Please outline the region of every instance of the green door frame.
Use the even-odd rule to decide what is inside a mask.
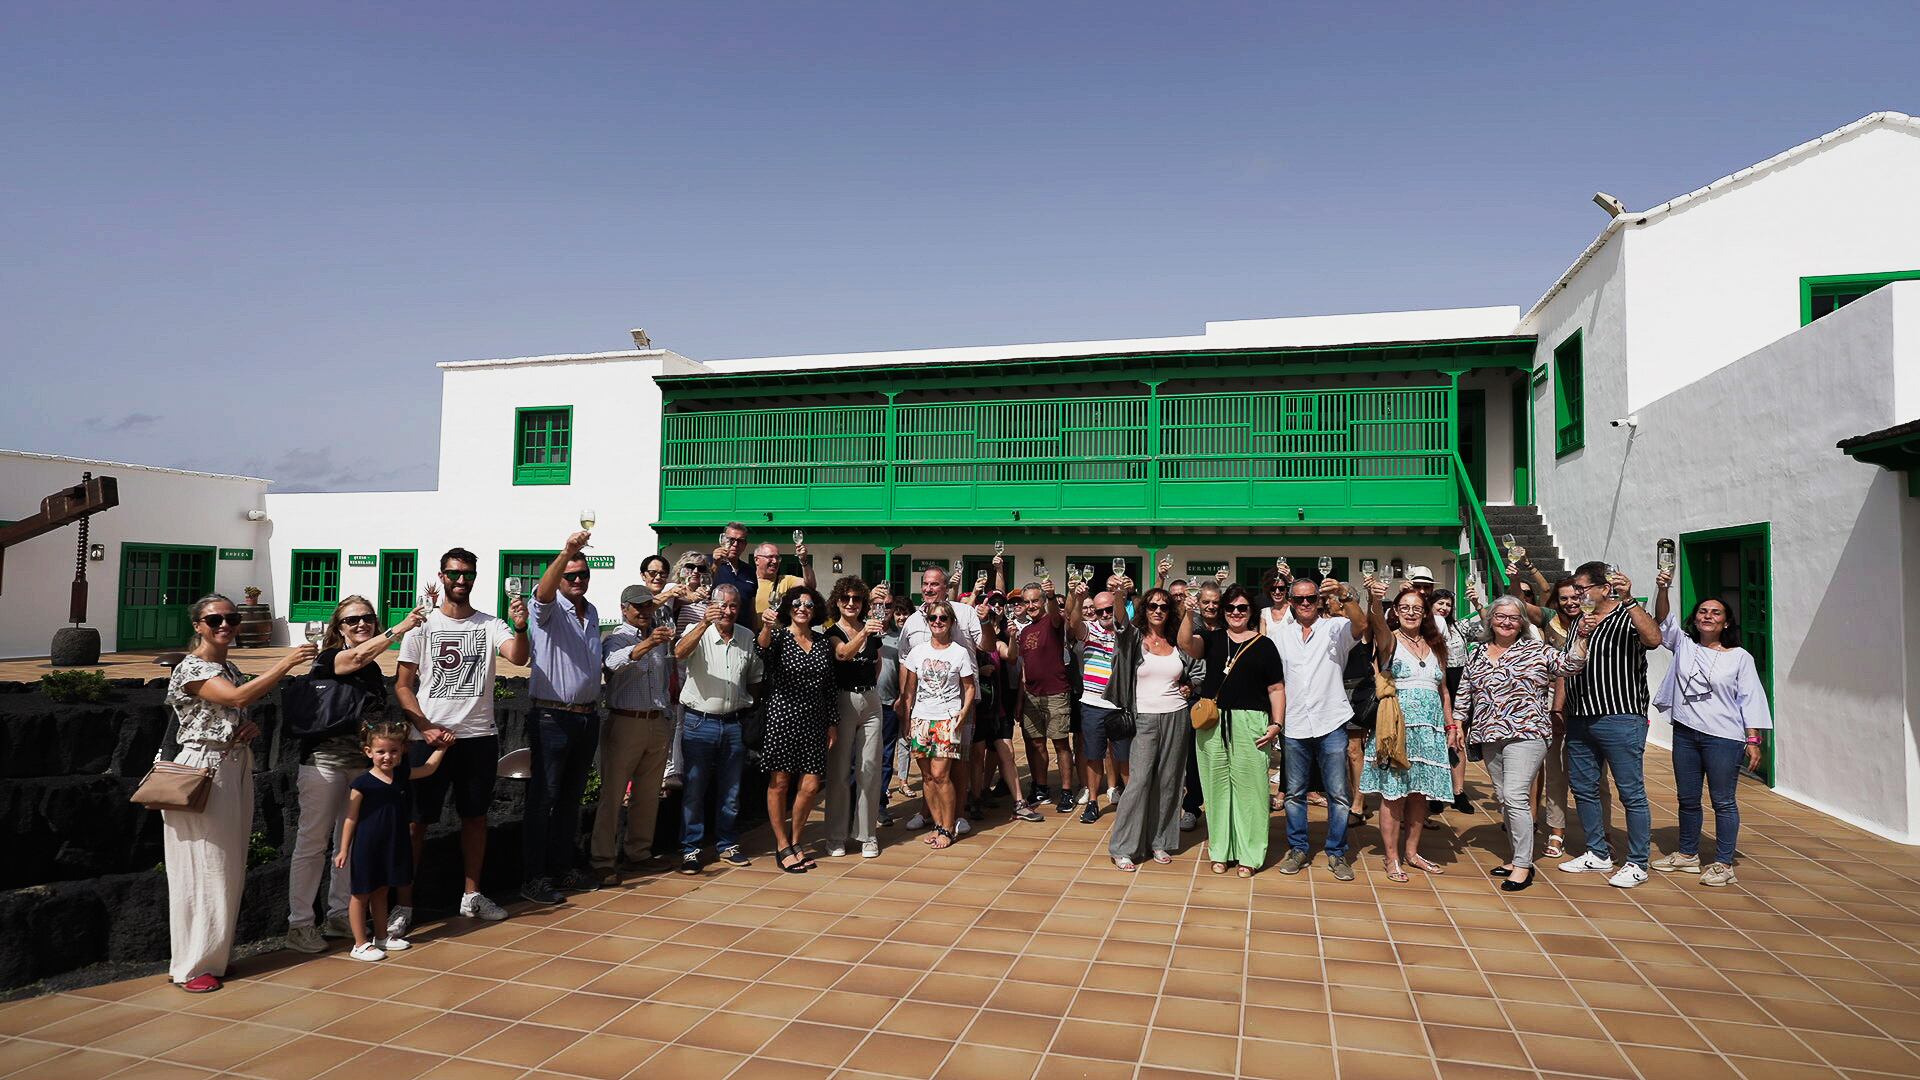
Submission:
[[[1773,592],[1770,523],[1765,521],[1743,525],[1681,533],[1678,539],[1680,565],[1677,576],[1681,587],[1678,615],[1684,621],[1701,597],[1701,586],[1716,566],[1701,562],[1702,548],[1727,541],[1757,540],[1761,564],[1759,586],[1765,599],[1757,621],[1744,602],[1738,614],[1744,641],[1757,632],[1765,638],[1764,656],[1756,656],[1756,665],[1772,711],[1778,716],[1773,680],[1772,596]],[[1759,776],[1770,787],[1774,786],[1776,773],[1776,732],[1762,732],[1762,758]]]
[[[404,608],[411,609],[417,602],[421,584],[419,554],[418,549],[379,549],[379,567],[377,579],[377,602],[380,606],[378,611],[384,626],[391,626],[397,621],[393,613],[398,609],[391,605],[390,559],[395,556],[407,556],[412,559],[414,580],[411,591],[414,595]],[[397,637],[389,649],[396,650],[401,646]]]
[[[1514,505],[1519,506],[1532,505],[1534,501],[1532,459],[1533,442],[1532,435],[1532,394],[1528,378],[1524,375],[1515,380],[1511,393],[1511,437],[1514,474]]]
[[[185,647],[191,628],[186,622],[186,613],[197,596],[184,597],[176,602],[166,592],[166,555],[192,552],[204,556],[206,578],[204,592],[210,592],[214,585],[216,548],[208,546],[122,542],[121,547],[120,575],[116,587],[116,650]],[[152,635],[145,637],[127,632],[128,609],[125,603],[127,584],[128,556],[136,552],[162,555],[160,588],[163,592],[161,609],[176,608],[184,631],[177,636],[163,632],[167,627],[157,625]],[[166,617],[164,609],[160,619],[164,624]]]

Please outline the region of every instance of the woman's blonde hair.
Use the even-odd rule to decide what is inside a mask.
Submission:
[[[356,594],[345,597],[337,604],[327,625],[320,648],[324,650],[344,647],[344,636],[341,628],[343,616],[349,607],[356,604],[366,606],[375,617],[377,628],[380,621],[380,610],[369,600],[363,596]]]
[[[238,610],[229,598],[222,594],[215,593],[203,596],[192,603],[189,608],[190,625],[192,629],[188,646],[189,652],[196,649],[204,642],[199,630],[201,619],[206,609],[216,603],[224,602]]]

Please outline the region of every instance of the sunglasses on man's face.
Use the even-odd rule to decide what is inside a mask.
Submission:
[[[476,571],[470,570],[444,570],[440,572],[442,577],[450,581],[473,581],[477,575]]]
[[[241,624],[241,617],[237,614],[216,614],[204,615],[200,621],[211,629],[218,630],[224,627],[230,626],[237,629]]]
[[[562,574],[563,578],[570,582],[579,582],[589,580],[591,576],[591,571],[582,570],[584,571],[566,572]]]
[[[372,624],[377,625],[376,616],[369,614],[343,616],[340,621],[343,626],[357,626],[365,624]]]
[[[1305,595],[1295,595],[1290,597],[1290,601],[1295,604],[1309,604],[1318,602],[1318,596],[1313,594],[1307,594]]]
[[[1111,606],[1099,607],[1095,609],[1095,614],[1102,616],[1112,615],[1116,609]]]

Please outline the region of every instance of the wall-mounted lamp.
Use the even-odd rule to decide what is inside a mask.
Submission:
[[[832,574],[839,575],[843,573],[844,565],[843,556],[837,553],[832,556],[831,563]]]
[[[98,543],[92,543],[87,550],[87,557],[89,561],[98,562],[104,561],[106,554],[104,544]]]

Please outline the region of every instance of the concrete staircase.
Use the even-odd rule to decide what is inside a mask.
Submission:
[[[1537,507],[1531,505],[1519,506],[1490,505],[1482,507],[1497,545],[1509,532],[1526,551],[1528,560],[1538,567],[1550,583],[1568,571],[1568,567]],[[1505,559],[1503,550],[1498,557]]]

